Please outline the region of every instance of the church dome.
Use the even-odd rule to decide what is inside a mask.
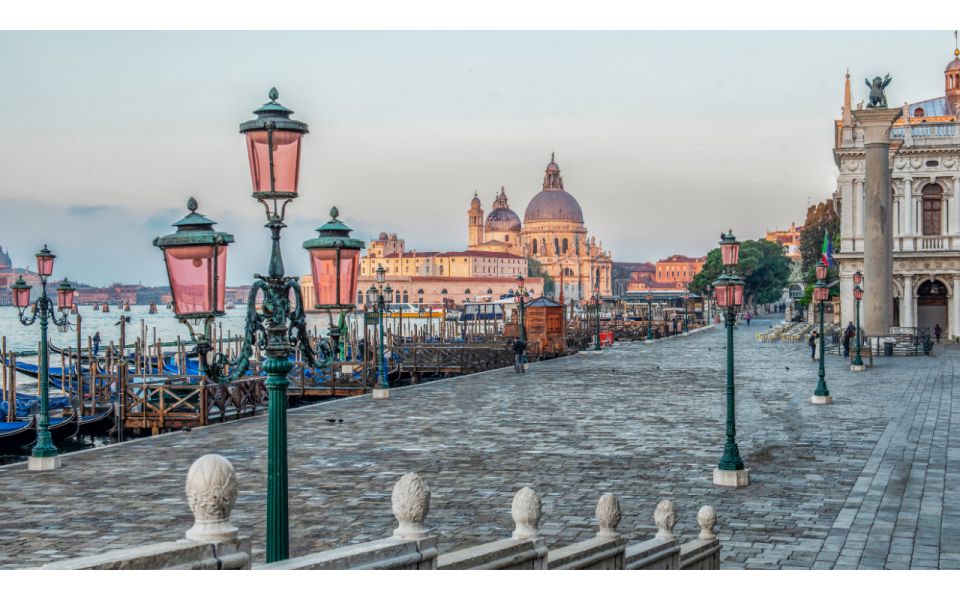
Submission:
[[[4,251],[0,247],[0,270],[8,270],[12,268],[12,261],[10,258],[8,253]]]
[[[955,50],[954,55],[954,59],[946,66],[945,73],[960,71],[960,50]]]
[[[552,155],[551,160],[545,171],[543,190],[532,198],[525,211],[524,222],[541,221],[567,221],[583,223],[583,215],[579,204],[575,198],[563,189],[563,181],[559,168]]]
[[[498,194],[493,204],[493,209],[486,218],[485,225],[486,232],[520,232],[522,225],[520,220],[517,214],[509,208],[507,196],[505,192],[505,188],[501,186],[501,190]]]

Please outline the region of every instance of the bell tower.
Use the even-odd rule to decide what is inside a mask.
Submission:
[[[956,116],[960,107],[960,46],[955,45],[954,58],[947,66],[945,70],[945,96],[951,113]],[[957,36],[957,32],[955,30],[955,40]]]
[[[474,195],[470,203],[470,208],[468,211],[468,248],[474,248],[484,242],[483,225],[483,220],[484,212],[481,206],[480,200],[475,189]]]

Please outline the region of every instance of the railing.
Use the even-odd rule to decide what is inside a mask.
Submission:
[[[951,137],[955,136],[957,132],[957,128],[955,124],[922,124],[909,126],[911,138],[936,138]],[[891,129],[890,135],[891,139],[905,139],[906,135],[906,127],[897,127]]]
[[[603,494],[594,510],[598,528],[596,536],[571,545],[549,549],[539,527],[542,515],[542,501],[530,487],[524,487],[515,494],[510,511],[516,528],[510,537],[445,553],[438,553],[438,538],[426,525],[432,496],[426,481],[418,473],[407,473],[395,484],[391,497],[393,514],[399,524],[390,537],[322,551],[267,564],[258,569],[394,569],[417,570],[453,569],[608,570],[639,569],[698,570],[719,568],[721,544],[714,532],[718,516],[711,506],[703,506],[696,515],[700,531],[698,537],[683,544],[674,533],[678,513],[672,501],[662,500],[655,508],[653,521],[658,531],[652,538],[631,544],[618,530],[622,514],[619,500],[612,494]],[[180,541],[143,545],[43,565],[47,569],[249,569],[251,565],[251,540],[229,521],[239,489],[232,464],[220,455],[206,454],[195,461],[187,474],[186,496],[196,521]]]

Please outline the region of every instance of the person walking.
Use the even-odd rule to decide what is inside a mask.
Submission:
[[[525,371],[523,359],[526,347],[526,343],[520,338],[516,338],[512,347],[515,357],[515,372],[520,373],[524,373]]]
[[[818,336],[819,336],[818,332],[814,331],[811,335],[808,340],[808,344],[810,348],[811,352],[811,360],[816,360],[816,353]]]
[[[934,334],[936,342],[937,343],[939,343],[941,338],[942,332],[942,330],[939,324],[940,323],[937,323],[934,328]]]
[[[849,357],[851,340],[856,333],[856,329],[851,321],[845,329],[844,331],[842,344],[843,344],[844,357],[850,358]]]
[[[748,311],[746,313],[744,317],[746,321],[748,327],[750,326],[750,322],[752,318],[752,314]]]
[[[96,357],[99,353],[99,349],[101,342],[101,338],[100,333],[98,330],[93,337],[92,341],[93,343],[93,353]]]

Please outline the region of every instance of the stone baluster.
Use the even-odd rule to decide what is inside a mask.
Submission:
[[[709,541],[718,539],[713,530],[717,522],[717,515],[715,509],[709,505],[705,505],[698,511],[697,518],[698,524],[700,528],[699,539]]]
[[[398,526],[393,533],[393,538],[408,540],[419,540],[428,537],[430,533],[425,523],[429,510],[431,493],[425,481],[418,473],[407,473],[395,484],[392,494],[392,511],[398,522]]]
[[[676,509],[674,503],[669,500],[663,500],[657,504],[654,514],[654,520],[658,530],[654,539],[665,541],[672,541],[676,539],[673,531],[677,518]]]
[[[597,505],[595,515],[598,521],[599,526],[598,537],[617,538],[621,537],[617,529],[622,518],[622,514],[620,504],[615,495],[608,493],[600,497]]]
[[[706,570],[719,569],[719,560],[721,546],[714,531],[717,521],[717,514],[712,506],[704,506],[698,511],[697,519],[700,529],[698,538],[682,545],[680,551],[680,568],[687,570]]]
[[[516,493],[512,503],[511,513],[515,524],[515,529],[511,537],[516,540],[528,540],[540,537],[538,528],[542,513],[542,504],[540,499],[530,487],[524,487]]]
[[[201,542],[223,542],[237,539],[238,529],[229,522],[230,515],[236,501],[238,486],[233,466],[230,461],[218,454],[206,454],[194,461],[187,474],[185,489],[188,504],[194,515],[194,525],[184,534],[187,540]]]

